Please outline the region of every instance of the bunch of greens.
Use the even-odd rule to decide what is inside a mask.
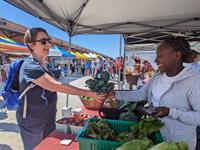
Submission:
[[[155,145],[148,149],[146,150],[188,150],[188,146],[185,142],[181,141],[179,142],[173,143],[163,142]]]
[[[133,140],[124,144],[115,150],[188,150],[188,146],[185,142],[179,141],[181,142],[172,143],[164,142],[154,145],[153,145],[152,141],[147,138],[143,138],[145,139],[139,140],[140,139]]]
[[[86,136],[90,138],[98,139],[109,140],[116,140],[114,131],[110,129],[109,125],[107,124],[106,120],[102,119],[96,122],[89,122],[86,132]]]
[[[124,144],[115,150],[146,150],[153,145],[153,142],[147,138],[143,138],[145,139],[136,139],[131,141]]]
[[[152,134],[160,130],[160,128],[162,128],[164,124],[159,120],[158,119],[153,117],[148,117],[150,118],[146,118],[142,120],[137,124],[130,127],[131,131],[132,132],[127,132],[127,131],[119,133],[119,134],[116,136],[120,138],[118,140],[122,142],[126,142],[134,139],[139,139],[141,140],[145,138],[151,138]],[[124,135],[122,136],[127,138],[121,138],[121,135]]]
[[[131,126],[131,130],[135,138],[140,139],[147,138],[151,136],[151,134],[152,134],[160,130],[164,125],[165,124],[161,122],[161,121],[154,117],[149,117],[141,120],[140,121],[137,125]]]
[[[97,77],[93,78],[95,79],[89,79],[85,81],[87,82],[85,82],[87,86],[91,91],[99,93],[108,93],[113,91],[114,89],[114,85],[116,84],[112,82],[108,82],[110,78],[110,76],[108,72],[107,71],[103,71],[105,72],[102,72],[99,78]]]
[[[119,101],[118,104],[117,109],[119,110],[123,110],[121,114],[120,112],[120,115],[119,120],[134,121],[138,121],[136,114],[134,112],[137,106],[137,102],[129,102]]]
[[[119,120],[133,121],[137,121],[138,123],[138,119],[139,121],[141,117],[142,116],[137,113],[137,108],[140,106],[144,106],[142,105],[146,104],[146,101],[136,102],[129,102],[118,100],[113,101],[117,104],[113,105],[116,106],[113,108],[117,108],[115,109],[119,110],[120,114]]]

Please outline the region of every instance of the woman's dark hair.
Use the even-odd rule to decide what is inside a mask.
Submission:
[[[183,37],[177,36],[171,36],[167,38],[163,41],[163,45],[164,43],[165,45],[170,47],[173,48],[174,51],[178,51],[182,54],[182,58],[183,62],[190,63],[194,61],[195,55],[196,55],[194,51],[190,49],[190,45]]]
[[[28,45],[28,43],[35,43],[33,42],[37,39],[36,38],[38,32],[43,32],[47,34],[48,35],[47,31],[45,29],[38,27],[34,27],[36,28],[31,28],[26,31],[24,37],[24,42],[27,46],[30,51],[32,51],[32,50]]]

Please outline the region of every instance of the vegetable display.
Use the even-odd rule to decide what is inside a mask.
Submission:
[[[130,127],[130,131],[120,132],[122,133],[116,133],[110,128],[105,119],[102,119],[96,122],[90,122],[88,125],[86,132],[86,136],[90,138],[100,139],[105,140],[115,141],[126,142],[130,141],[134,139],[138,139],[149,138],[151,134],[155,132],[160,130],[160,129],[163,125],[164,124],[157,119],[153,117],[149,117],[142,120],[137,124],[133,126]]]

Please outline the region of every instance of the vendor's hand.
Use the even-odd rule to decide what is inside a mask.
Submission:
[[[167,107],[156,107],[155,110],[152,115],[156,117],[163,117],[168,116],[170,109]]]
[[[107,94],[107,98],[112,100],[115,99],[115,92],[111,92]]]
[[[101,94],[93,92],[91,92],[91,97],[93,97],[96,101],[100,102],[104,102],[106,100],[107,96],[107,94]]]

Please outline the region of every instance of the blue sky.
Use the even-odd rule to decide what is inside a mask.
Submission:
[[[25,12],[24,12],[17,8],[11,5],[4,1],[0,1],[0,17],[14,22],[21,25],[28,27],[43,27],[47,30],[50,35],[63,40],[65,41],[69,41],[68,34],[59,29],[32,16]],[[120,40],[119,35],[78,35],[73,37],[72,38],[72,43],[94,51],[99,52],[108,56],[115,58],[119,56],[119,46]]]

